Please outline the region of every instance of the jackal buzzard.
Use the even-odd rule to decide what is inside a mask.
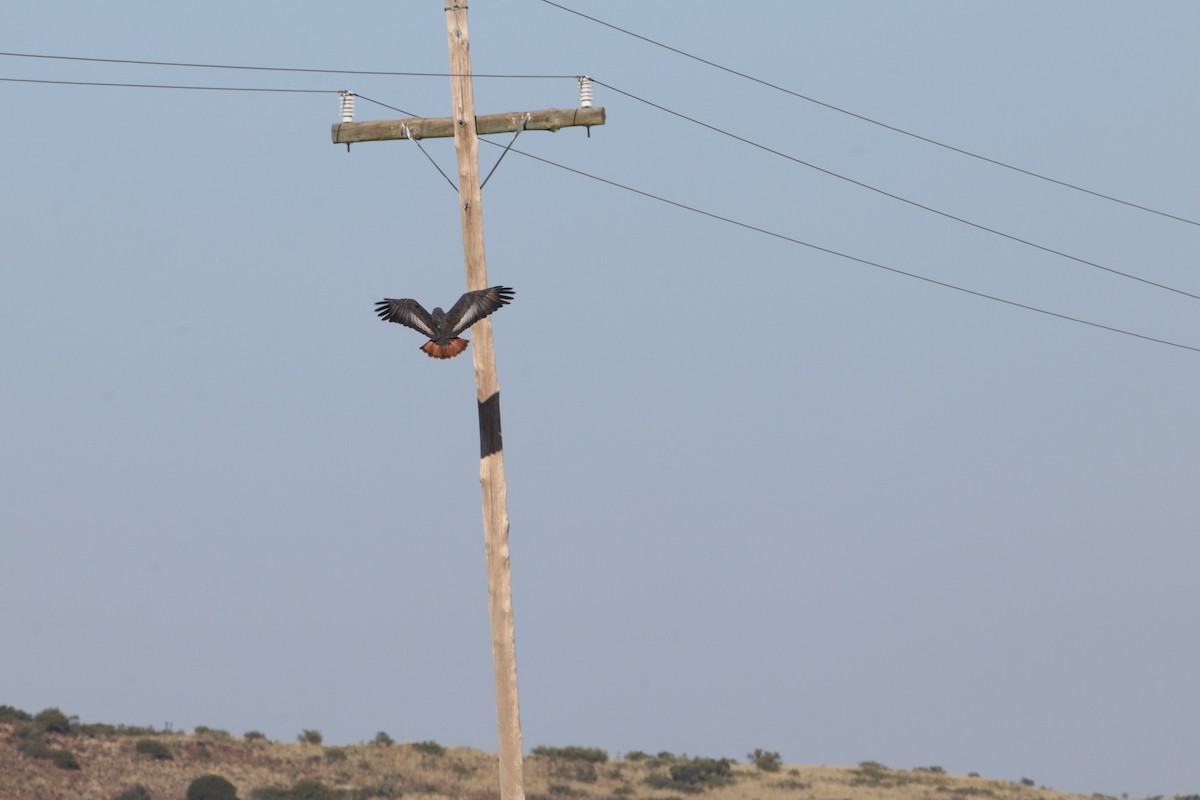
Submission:
[[[490,288],[464,293],[447,313],[437,306],[430,313],[414,299],[386,299],[376,304],[376,312],[381,319],[410,327],[429,337],[430,341],[420,347],[430,357],[441,359],[452,358],[465,350],[469,342],[457,335],[510,302],[514,294],[513,288],[495,286]]]

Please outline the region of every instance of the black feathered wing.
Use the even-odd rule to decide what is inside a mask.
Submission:
[[[497,286],[465,293],[446,314],[445,331],[449,336],[455,336],[509,303],[512,299],[515,290],[508,287]]]
[[[381,319],[407,326],[420,332],[431,339],[437,338],[440,334],[432,316],[417,300],[406,299],[386,299],[376,304],[376,312]]]

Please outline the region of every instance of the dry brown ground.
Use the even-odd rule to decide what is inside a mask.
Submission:
[[[132,784],[141,783],[155,800],[185,800],[188,783],[203,774],[216,773],[234,783],[242,800],[250,800],[254,789],[270,786],[287,787],[306,777],[346,791],[346,799],[402,797],[412,800],[498,800],[496,755],[465,748],[449,748],[440,756],[422,754],[410,744],[328,747],[257,740],[249,742],[215,735],[190,736],[175,734],[152,737],[169,747],[171,760],[155,760],[134,750],[138,737],[89,738],[78,735],[46,735],[49,746],[73,752],[81,768],[66,771],[47,760],[30,758],[18,752],[14,725],[0,723],[0,799],[5,800],[109,800]],[[580,763],[530,756],[526,761],[526,794],[534,800],[741,800],[1055,800],[1078,800],[1081,796],[1039,789],[1012,781],[957,776],[922,770],[900,770],[853,767],[795,766],[768,773],[747,765],[734,765],[734,782],[696,795],[645,785],[647,775],[666,770],[647,761],[612,760],[596,765],[594,781]]]

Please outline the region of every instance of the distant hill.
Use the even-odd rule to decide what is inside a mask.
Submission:
[[[302,731],[303,743],[278,743],[253,732],[239,738],[220,730],[200,728],[190,735],[132,726],[81,723],[52,708],[33,715],[0,705],[0,799],[11,800],[185,800],[190,783],[203,775],[220,775],[232,784],[241,800],[395,800],[498,800],[497,756],[479,750],[442,746],[433,742],[395,743],[383,732],[371,743],[348,746],[322,746],[318,731]],[[777,754],[756,751],[758,764],[737,764],[730,760],[629,752],[623,759],[610,759],[603,750],[580,747],[538,747],[525,761],[525,787],[528,800],[815,800],[1076,800],[1084,796],[1038,789],[1032,783],[948,775],[937,766],[902,771],[868,761],[852,767],[789,766],[779,763]]]

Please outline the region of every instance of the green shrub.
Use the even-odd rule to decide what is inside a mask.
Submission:
[[[32,716],[27,712],[21,710],[9,705],[0,705],[0,721],[9,722],[27,722],[32,720]]]
[[[271,787],[261,787],[253,789],[250,794],[251,800],[292,800],[291,790],[283,787],[269,786]]]
[[[726,784],[732,780],[731,762],[727,759],[694,758],[684,763],[671,766],[669,770],[673,782],[682,786],[697,787],[703,789]]]
[[[159,731],[152,726],[146,726],[126,725],[122,724],[116,726],[114,733],[121,736],[138,737],[165,735],[170,734],[169,725],[167,730]]]
[[[616,796],[627,796],[635,794],[635,789],[631,786],[623,785],[613,788],[612,794]]]
[[[146,755],[157,760],[170,760],[172,756],[168,748],[162,742],[152,739],[139,739],[135,746],[135,751],[140,754]]]
[[[596,765],[608,761],[608,753],[602,749],[575,746],[559,747],[538,746],[531,751],[532,755],[547,758],[551,761],[550,770],[553,776],[564,779],[589,783],[594,783],[599,779]]]
[[[113,725],[105,723],[87,723],[73,726],[74,733],[91,738],[109,738],[117,734],[117,727]]]
[[[644,757],[646,765],[653,769],[664,767],[668,767],[672,764],[687,760],[687,755],[678,756],[668,751],[660,751],[659,753]]]
[[[49,752],[50,759],[55,766],[63,769],[76,770],[81,768],[74,754],[68,750],[60,749],[54,749]]]
[[[256,730],[246,732],[242,737],[247,741],[265,740],[266,736],[261,732]]]
[[[893,773],[889,768],[878,762],[869,760],[860,762],[858,766],[852,772],[851,784],[881,787],[889,787],[899,785],[905,782],[897,773]]]
[[[293,785],[289,796],[291,800],[338,800],[346,795],[344,791],[335,789],[313,779],[301,779]]]
[[[644,760],[650,758],[648,754],[642,751],[633,751],[626,753],[625,760],[635,762]]]
[[[18,743],[17,748],[20,753],[30,758],[50,761],[56,766],[63,769],[80,769],[77,759],[71,751],[51,748],[44,739],[41,732],[30,726],[27,726],[17,730]]]
[[[325,752],[325,757],[328,762],[344,762],[348,760],[348,752],[343,748],[328,748]]]
[[[575,746],[555,747],[537,746],[531,751],[534,756],[543,756],[553,759],[572,760],[596,763],[602,763],[608,761],[608,755],[605,750],[598,748],[591,748]]]
[[[698,758],[679,760],[670,766],[667,774],[652,773],[644,781],[653,788],[698,793],[716,787],[726,785],[733,782],[732,763],[729,759]]]
[[[445,754],[445,748],[435,741],[429,740],[412,744],[412,748],[424,755],[435,756],[441,756]]]
[[[134,784],[112,798],[112,800],[152,800],[150,793],[142,784]]]
[[[72,732],[69,717],[57,708],[46,708],[33,717],[33,722],[40,731],[66,734]]]
[[[51,749],[40,734],[32,733],[29,729],[18,732],[18,752],[30,758],[37,759],[47,759],[51,758]]]
[[[318,730],[310,729],[305,729],[298,735],[297,740],[301,743],[319,745],[323,742],[323,738],[321,734]]]
[[[758,769],[768,772],[779,772],[783,763],[779,752],[769,752],[757,747],[752,753],[748,754],[748,758]]]
[[[232,736],[228,731],[201,725],[195,727],[193,733],[196,738],[204,738],[216,742],[229,742],[233,740]]]
[[[567,761],[563,762],[552,762],[551,773],[558,777],[586,783],[595,783],[598,779],[598,772],[594,763],[585,761]]]
[[[384,731],[378,731],[373,740],[373,744],[380,746],[391,746],[395,741]]]
[[[237,800],[236,788],[232,783],[222,776],[213,774],[207,774],[197,778],[190,783],[186,793],[187,800]]]
[[[1021,785],[1030,787],[1035,786],[1035,781],[1026,777],[1022,777],[1020,780]]]
[[[398,776],[385,775],[378,778],[374,785],[360,788],[353,793],[354,800],[373,800],[378,797],[384,800],[399,800],[403,794],[401,782]],[[496,800],[500,800],[497,794]]]
[[[794,778],[785,778],[775,783],[774,786],[782,790],[789,792],[806,792],[812,785],[808,782],[801,781]]]

